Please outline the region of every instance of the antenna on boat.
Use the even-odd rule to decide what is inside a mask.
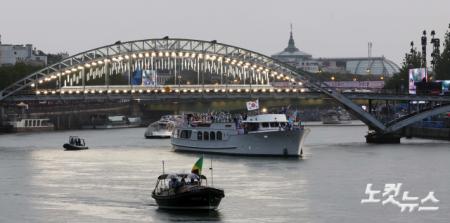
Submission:
[[[213,186],[213,172],[212,159],[210,161],[210,166],[209,170],[210,168],[211,178],[211,186]]]
[[[165,163],[163,159],[162,161],[162,171],[164,175],[165,173]]]

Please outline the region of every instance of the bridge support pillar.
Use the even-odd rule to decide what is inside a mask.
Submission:
[[[395,133],[391,133],[383,134],[375,132],[370,132],[365,136],[366,138],[366,143],[377,144],[399,144],[400,142],[401,135]]]

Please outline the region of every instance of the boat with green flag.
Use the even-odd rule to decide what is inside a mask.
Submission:
[[[224,190],[209,185],[206,176],[202,175],[203,157],[200,157],[193,167],[190,174],[161,174],[158,178],[155,188],[152,193],[152,197],[156,200],[159,208],[164,209],[177,209],[200,210],[216,210],[224,196]]]

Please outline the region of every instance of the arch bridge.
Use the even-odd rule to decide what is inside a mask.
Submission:
[[[104,96],[127,97],[138,94],[145,94],[159,97],[164,95],[189,93],[204,94],[237,93],[251,95],[281,93],[298,94],[312,92],[320,92],[334,99],[371,128],[381,134],[388,134],[401,128],[415,120],[434,113],[429,111],[420,112],[410,117],[389,123],[383,123],[357,105],[349,98],[329,87],[315,80],[312,74],[291,67],[272,58],[256,52],[242,48],[213,41],[208,41],[188,39],[177,39],[165,37],[161,39],[148,39],[124,42],[120,42],[86,51],[64,59],[29,75],[4,89],[0,93],[0,101],[5,101],[29,97],[44,98],[55,96],[62,100],[69,100],[73,98],[81,98],[86,99]],[[446,111],[450,109],[448,106],[441,106],[438,111]]]

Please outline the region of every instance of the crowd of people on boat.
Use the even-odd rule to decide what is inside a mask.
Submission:
[[[181,181],[178,176],[172,176],[169,181],[169,187],[170,189],[174,189],[176,190],[183,186],[188,185],[199,185],[201,184],[199,175],[194,174],[190,174],[187,176],[181,177]]]
[[[79,146],[83,146],[85,145],[84,140],[82,140],[79,138],[75,137],[71,137],[69,141],[70,144],[73,145]]]

